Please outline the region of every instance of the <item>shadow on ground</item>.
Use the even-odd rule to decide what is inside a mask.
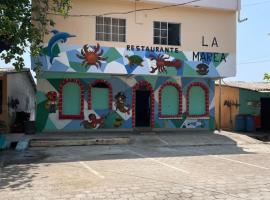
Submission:
[[[1,174],[0,189],[11,188],[14,190],[19,190],[27,187],[31,187],[31,182],[35,175],[32,171],[39,166],[35,164],[44,163],[48,164],[53,163],[75,162],[82,161],[109,160],[131,159],[173,157],[196,156],[217,155],[250,154],[236,144],[238,143],[227,136],[210,133],[206,134],[179,134],[175,133],[173,134],[139,135],[129,135],[132,139],[132,144],[126,145],[107,145],[85,146],[79,146],[59,147],[49,148],[39,147],[31,148],[23,152],[16,152],[12,151],[0,152],[0,164],[2,159],[3,165],[1,169]]]

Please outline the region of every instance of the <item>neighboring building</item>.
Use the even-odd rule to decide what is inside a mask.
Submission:
[[[236,126],[235,123],[236,116],[240,114],[243,115],[251,115],[255,116],[256,122],[256,128],[264,130],[270,130],[270,84],[266,82],[227,82],[223,82],[221,88],[221,128],[225,130],[234,130]],[[215,96],[215,107],[218,108],[219,104],[219,87],[216,83]],[[219,117],[219,111],[217,108],[215,113],[216,119],[216,124],[218,127]]]
[[[237,0],[206,0],[177,6],[172,4],[187,2],[182,0],[163,1],[159,0],[145,0],[137,1],[121,0],[117,1],[109,0],[75,0],[72,6],[71,17],[65,18],[58,16],[51,16],[56,22],[55,30],[45,39],[44,54],[38,58],[43,64],[42,71],[37,77],[37,117],[36,122],[38,131],[81,131],[95,129],[124,129],[131,130],[135,128],[147,127],[154,129],[197,128],[214,129],[214,80],[220,77],[228,77],[235,76],[236,68],[236,26]],[[33,58],[33,68],[36,66]]]
[[[36,89],[36,85],[32,76],[30,69],[24,69],[19,72],[11,68],[0,68],[0,114],[1,132],[6,132],[10,131],[14,127],[15,123],[24,123],[19,121],[18,117],[20,118],[25,114],[29,116],[29,120],[35,120],[35,109],[36,105],[35,103]],[[23,126],[19,129],[23,130]]]

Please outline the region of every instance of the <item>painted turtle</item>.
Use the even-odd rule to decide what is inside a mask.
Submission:
[[[129,66],[134,66],[135,65],[144,67],[143,66],[143,61],[144,61],[140,56],[136,55],[129,56],[127,55],[125,56],[129,61]]]

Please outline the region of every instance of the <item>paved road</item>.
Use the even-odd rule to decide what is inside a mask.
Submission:
[[[4,200],[15,199],[26,200],[37,199],[112,199],[119,200],[130,199],[134,200],[139,199],[149,200],[154,199],[160,200],[165,199],[212,200],[216,199],[233,200],[243,199],[254,200],[270,200],[270,145],[257,142],[253,140],[238,139],[233,142],[216,145],[182,146],[176,142],[182,137],[164,136],[154,136],[152,140],[145,140],[141,139],[139,143],[135,143],[131,145],[115,146],[62,147],[54,148],[32,148],[23,154],[29,158],[34,155],[43,154],[43,159],[33,163],[7,165],[1,169],[0,198]],[[194,134],[191,138],[196,142]]]

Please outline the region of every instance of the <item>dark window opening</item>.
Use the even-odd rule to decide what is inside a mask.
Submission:
[[[168,45],[180,45],[180,24],[170,24],[169,22],[168,27]]]
[[[146,90],[142,90],[141,87],[139,91],[138,89],[136,92],[136,127],[150,127],[151,113],[151,104],[150,102],[151,100],[150,95],[151,97],[151,92]]]
[[[108,88],[108,85],[104,83],[97,83],[92,87],[99,88]]]
[[[177,23],[175,23],[159,22],[155,21],[154,24],[154,44],[169,45],[174,45],[179,46],[180,44],[180,32],[181,24]]]

